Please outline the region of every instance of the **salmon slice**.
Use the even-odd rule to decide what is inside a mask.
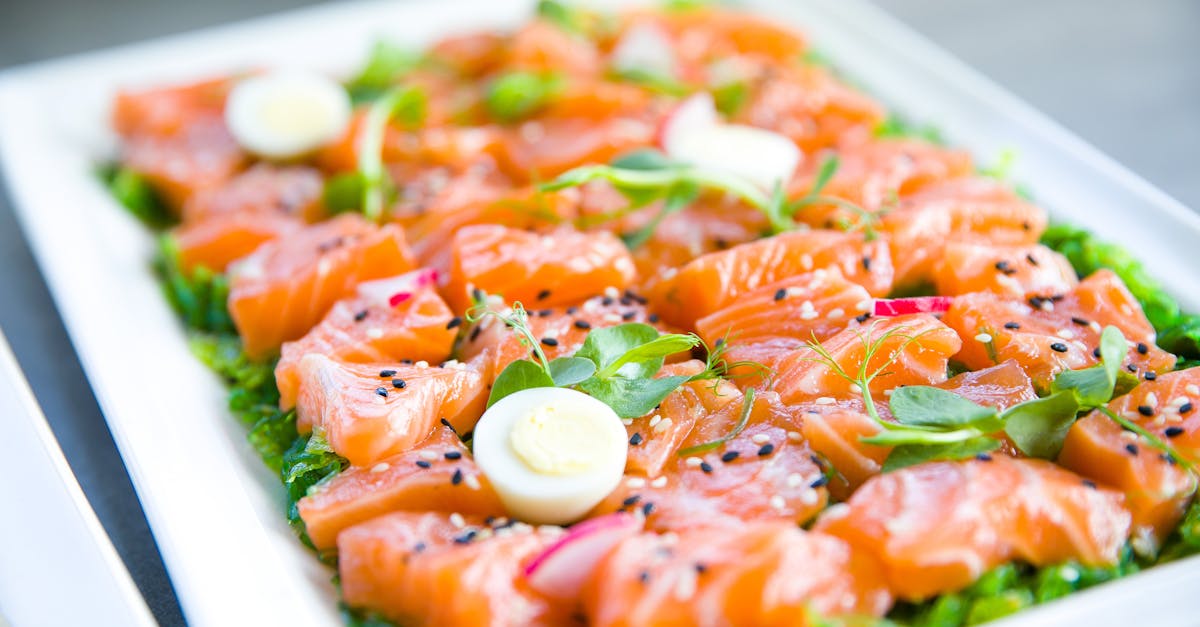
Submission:
[[[873,130],[884,120],[885,110],[876,102],[846,85],[825,69],[809,65],[791,64],[784,66],[768,62],[754,63],[746,72],[745,80],[750,86],[744,103],[733,117],[734,121],[771,130],[789,137],[807,154],[813,154],[821,149],[870,140]]]
[[[570,169],[587,164],[606,163],[625,153],[653,145],[656,122],[650,115],[623,115],[600,120],[584,116],[565,118],[538,118],[525,121],[507,130],[496,147],[496,157],[502,171],[515,180],[525,182],[549,180]]]
[[[664,399],[658,410],[649,415],[633,419],[626,427],[631,443],[627,454],[626,473],[657,478],[668,468],[675,469],[676,452],[684,446],[684,442],[699,420],[718,412],[727,405],[742,398],[742,393],[728,381],[718,379],[710,381],[694,381],[681,386]],[[703,362],[690,360],[664,366],[658,377],[694,375],[704,370]]]
[[[1152,379],[1148,377],[1128,394],[1115,399],[1108,405],[1112,411],[1165,438],[1180,455],[1194,463],[1200,463],[1200,405],[1200,367],[1192,367],[1163,374]]]
[[[893,603],[879,564],[867,554],[832,536],[804,531],[784,522],[755,522],[733,529],[694,529],[679,533],[677,537],[644,533],[624,540],[604,558],[585,587],[583,598],[588,624],[598,627],[630,627],[680,625],[722,625],[739,626],[788,625],[802,626],[824,624],[820,618],[847,615],[881,617]]]
[[[299,389],[296,403],[298,428],[302,433],[319,426],[324,430],[331,448],[356,466],[370,466],[390,456],[410,450],[429,436],[441,420],[445,420],[460,433],[471,430],[482,413],[487,396],[486,376],[473,365],[451,362],[441,366],[424,364],[343,364],[317,352],[302,357],[298,365]]]
[[[846,280],[836,266],[790,277],[747,291],[726,306],[696,321],[696,331],[710,347],[723,339],[737,347],[775,341],[774,346],[796,348],[813,339],[823,340],[845,329],[849,321],[871,310],[872,298],[862,286]]]
[[[657,30],[668,40],[676,58],[681,79],[704,83],[714,59],[745,56],[765,63],[776,61],[791,66],[808,47],[803,35],[752,13],[708,5],[691,7],[687,11],[669,12],[635,9],[622,15],[620,28],[614,39],[619,40],[633,28]]]
[[[777,520],[801,523],[810,519],[823,508],[828,498],[823,471],[800,436],[798,412],[782,405],[772,393],[761,393],[754,398],[744,430],[735,437],[709,450],[682,457],[678,455],[680,450],[715,441],[731,433],[739,421],[747,402],[738,396],[709,415],[700,415],[671,460],[669,456],[659,477],[631,475],[597,507],[597,513],[634,508],[647,514],[647,528],[663,531],[687,529],[700,526],[740,527],[748,521]],[[663,425],[668,417],[657,414],[662,418],[644,437],[648,440],[674,438],[673,423]]]
[[[1125,431],[1106,416],[1095,411],[1072,425],[1056,463],[1094,481],[1123,493],[1132,516],[1132,544],[1139,553],[1153,555],[1181,520],[1196,490],[1196,481],[1190,473],[1165,460],[1160,452],[1135,438],[1133,433]]]
[[[950,149],[913,139],[884,139],[852,145],[837,152],[838,168],[821,191],[822,195],[840,198],[851,202],[868,211],[876,212],[897,204],[901,196],[911,194],[933,183],[969,175],[974,168],[968,152]],[[848,210],[832,205],[810,205],[797,212],[797,219],[817,228],[836,228],[844,222],[855,224],[860,218]],[[789,196],[797,199],[811,192],[823,162],[823,158],[806,159],[804,170],[789,187]]]
[[[457,332],[455,318],[445,303],[433,288],[436,272],[421,270],[390,278],[364,282],[357,287],[357,296],[338,301],[319,324],[298,340],[284,343],[275,371],[276,382],[280,392],[280,407],[286,410],[294,406],[300,383],[300,362],[308,354],[319,353],[339,362],[364,364],[426,361],[436,363],[449,359]]]
[[[480,472],[463,443],[449,428],[441,427],[434,430],[432,435],[412,450],[389,457],[371,467],[351,467],[320,484],[298,502],[298,510],[311,540],[318,549],[333,548],[342,530],[394,511],[459,513],[465,515],[502,516],[504,509],[487,480]]]
[[[810,230],[789,232],[700,256],[652,287],[648,295],[654,308],[668,322],[684,328],[693,328],[696,321],[734,302],[750,291],[786,278],[824,268],[837,267],[847,280],[862,285],[871,295],[882,296],[890,290],[892,274],[889,245],[881,239],[867,241],[862,234],[837,231]]]
[[[118,91],[112,108],[112,126],[125,138],[141,135],[160,136],[174,136],[199,117],[213,117],[223,115],[225,100],[234,82],[225,76],[192,83],[147,89]]]
[[[619,239],[608,233],[586,233],[565,229],[542,235],[496,225],[479,225],[461,229],[454,237],[450,275],[444,293],[454,310],[462,311],[470,307],[472,291],[476,289],[503,296],[508,303],[521,302],[529,307],[567,305],[578,303],[611,287],[622,290],[631,285],[635,277],[635,268],[627,250]]]
[[[291,217],[235,214],[211,217],[194,223],[186,223],[175,228],[172,233],[179,255],[180,263],[185,272],[190,273],[202,266],[217,273],[224,272],[232,263],[251,254],[262,244],[297,232],[304,224]]]
[[[219,188],[244,167],[249,159],[227,129],[220,114],[197,116],[171,134],[138,134],[127,137],[121,149],[119,159],[123,165],[147,179],[169,208],[177,212],[194,195],[202,191]]]
[[[1064,370],[1085,368],[1098,362],[1097,349],[1103,326],[1115,325],[1131,344],[1126,365],[1130,372],[1166,372],[1175,364],[1175,356],[1155,346],[1155,333],[1136,300],[1117,276],[1109,270],[1100,270],[1066,293],[1031,297],[1026,300],[989,293],[975,293],[956,297],[944,319],[962,338],[962,350],[954,357],[971,369],[978,369],[995,364],[984,340],[991,339],[997,361],[1016,360],[1040,389],[1046,388],[1056,374]]]
[[[373,610],[400,624],[507,627],[567,625],[570,608],[550,601],[534,592],[520,574],[523,564],[549,546],[557,534],[545,528],[535,531],[527,525],[489,526],[475,519],[458,520],[443,514],[395,512],[346,529],[338,537],[338,567],[344,600],[350,606]]]
[[[289,166],[281,167],[260,163],[237,175],[220,187],[204,190],[189,198],[182,208],[182,219],[184,223],[202,222],[217,216],[254,214],[259,215],[290,216],[314,223],[325,216],[322,202],[323,180],[319,171],[306,166]]]
[[[480,32],[456,33],[438,40],[430,49],[430,56],[453,69],[462,76],[477,78],[493,70],[503,59],[503,51],[508,38],[500,33],[483,31]]]
[[[902,599],[917,600],[963,588],[991,568],[1016,558],[1038,566],[1074,560],[1090,566],[1114,565],[1131,526],[1120,493],[1099,487],[1046,461],[1010,458],[999,454],[986,461],[942,462],[927,463],[884,474],[867,481],[844,506],[829,509],[814,529],[841,538],[881,560],[891,589]]]
[[[261,246],[252,254],[230,268],[231,288],[228,307],[247,354],[254,358],[262,358],[277,350],[283,342],[298,339],[316,324],[337,301],[353,294],[358,282],[392,276],[413,269],[414,263],[402,233],[397,226],[375,227],[357,215],[344,214],[326,222],[310,226],[283,239],[275,240]]]
[[[511,69],[534,72],[560,72],[571,77],[598,75],[603,69],[600,53],[595,44],[544,19],[538,18],[525,23],[510,37],[503,57],[505,66]]]
[[[822,342],[822,346],[845,373],[855,376],[866,357],[867,345],[877,345],[878,349],[866,361],[868,371],[883,370],[871,383],[870,390],[876,399],[883,399],[885,391],[904,385],[927,385],[945,381],[949,358],[959,351],[962,343],[955,332],[930,314],[913,315],[874,319],[863,327],[846,329]],[[778,358],[772,387],[786,404],[795,404],[822,398],[832,400],[857,396],[851,390],[851,383],[839,376],[809,346],[790,351]],[[899,351],[891,365],[884,367],[896,351]]]
[[[830,492],[843,500],[868,479],[880,473],[884,462],[893,447],[866,444],[860,440],[878,434],[883,428],[865,413],[861,399],[848,399],[829,404],[804,403],[802,434],[811,447],[828,461],[836,472],[830,482]],[[1037,397],[1030,380],[1015,361],[1008,361],[983,370],[962,373],[934,386],[957,394],[977,403],[1002,410]],[[878,398],[876,409],[883,420],[892,421],[889,407]]]
[[[888,234],[891,242],[897,287],[909,287],[933,282],[933,272],[947,242],[967,242],[1006,246],[1034,245],[1047,226],[1047,216],[1043,210],[1023,200],[1005,184],[989,178],[970,177],[953,179],[930,184],[913,194],[902,198],[898,209],[887,213],[881,219],[879,229]]]
[[[955,242],[950,242],[944,248],[943,255],[934,268],[934,284],[939,295],[956,295],[974,292],[990,292],[1021,297],[1036,295],[1050,295],[1068,292],[1078,284],[1078,279],[1069,261],[1062,255],[1042,245],[1024,246],[1000,246]]]

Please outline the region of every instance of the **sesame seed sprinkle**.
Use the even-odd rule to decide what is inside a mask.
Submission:
[[[462,453],[458,451],[448,451],[443,454],[445,459],[453,461],[458,460],[462,458]]]
[[[751,439],[753,443],[761,445],[766,443],[770,441],[770,436],[764,433],[755,434]]]
[[[404,389],[407,385],[406,381],[402,379],[392,379],[391,385],[392,383],[393,388],[398,389]]]
[[[416,466],[425,469],[429,469],[432,465],[429,461],[423,460],[419,460],[415,462]]]
[[[1050,344],[1050,348],[1055,352],[1064,353],[1068,352],[1069,348],[1066,344],[1057,342]]]
[[[368,315],[368,310],[361,310],[354,315],[355,322],[362,322]]]
[[[820,405],[832,405],[836,403],[836,398],[825,396],[821,396],[814,400],[815,404]]]
[[[768,456],[774,452],[774,444],[768,443],[760,447],[760,448],[757,452],[757,456],[763,457]]]
[[[786,502],[784,498],[780,495],[776,494],[769,498],[769,503],[771,507],[777,510],[782,510],[786,508]]]
[[[456,486],[462,483],[464,475],[461,469],[456,469],[451,478],[451,484]]]
[[[667,476],[661,476],[656,478],[650,482],[650,486],[656,488],[661,488],[666,486],[668,481]]]
[[[643,440],[643,436],[639,433],[634,433],[629,439],[629,444],[632,446],[637,446],[641,444]]]
[[[430,461],[435,461],[439,458],[438,454],[430,450],[421,450],[418,454],[420,458]]]
[[[981,343],[989,343],[993,341],[993,337],[987,333],[980,333],[973,337],[977,341]]]
[[[446,329],[450,330],[458,327],[462,325],[463,321],[462,317],[455,316],[448,321],[446,325]]]
[[[737,451],[728,451],[721,456],[721,461],[727,463],[731,462],[735,460],[739,457],[740,453]]]
[[[379,378],[388,378],[392,377],[397,374],[397,370],[387,369],[379,371]]]
[[[461,514],[456,512],[449,515],[449,521],[453,526],[457,528],[461,528],[465,527],[465,520]]]
[[[385,462],[381,462],[373,466],[370,470],[373,473],[379,473],[384,472],[390,468],[389,464]]]
[[[377,395],[384,398],[388,397],[388,390],[383,387],[379,387],[374,391]]]
[[[1169,438],[1173,438],[1183,434],[1185,429],[1177,426],[1172,426],[1165,429],[1164,435]]]
[[[779,288],[774,294],[774,301],[778,302],[786,298],[787,294],[787,289],[783,288]]]
[[[543,345],[550,347],[557,347],[559,343],[557,339],[550,337],[544,337],[540,340]]]
[[[707,462],[702,461],[699,465],[699,467],[704,473],[708,474],[712,473],[714,469],[712,465]]]
[[[646,481],[644,478],[636,477],[632,477],[626,480],[626,486],[631,489],[640,489],[646,487]]]
[[[481,490],[481,485],[478,479],[475,475],[467,475],[464,479],[464,483],[469,489],[474,490]]]

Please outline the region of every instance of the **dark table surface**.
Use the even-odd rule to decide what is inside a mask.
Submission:
[[[878,0],[888,10],[1191,207],[1200,208],[1200,74],[1200,40],[1193,31],[1200,22],[1200,4],[1192,0],[1019,0],[1003,3],[986,0]],[[158,620],[166,626],[184,622],[139,503],[91,391],[84,386],[64,387],[60,382],[81,380],[82,371],[42,278],[17,227],[6,188],[0,192],[0,322],[84,490]],[[31,3],[0,0],[0,68],[275,12],[314,3],[310,0],[206,0],[202,2],[156,0],[41,0]]]

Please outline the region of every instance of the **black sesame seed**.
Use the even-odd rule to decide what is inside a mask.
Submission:
[[[1097,358],[1097,359],[1101,358],[1101,352],[1099,347],[1097,347],[1093,349],[1092,353],[1093,357]]]
[[[1194,406],[1191,402],[1187,402],[1182,405],[1177,409],[1180,414],[1185,414],[1189,413],[1193,410]]]
[[[473,288],[471,292],[473,300],[483,302],[486,298],[486,293],[482,289],[478,288]]]
[[[444,458],[451,461],[458,460],[462,458],[462,453],[458,451],[448,451],[444,453]]]
[[[634,301],[627,296],[622,296],[618,301],[621,305],[627,307],[632,305]]]
[[[702,563],[694,563],[694,569],[697,574],[701,575],[706,573],[708,569],[706,565]]]
[[[548,317],[554,314],[552,309],[543,309],[537,312],[538,317]]]
[[[635,318],[638,312],[636,310],[632,310],[626,312],[621,315],[622,321],[629,321]]]
[[[445,418],[441,418],[440,421],[442,425],[450,429],[451,431],[456,433],[455,429],[448,419]]]
[[[569,307],[565,310],[568,315],[575,315],[579,310],[579,308],[575,306],[570,306],[572,307]]]
[[[713,472],[713,466],[707,462],[701,462],[699,467],[704,473],[708,474]]]
[[[418,542],[413,546],[412,551],[417,553],[421,552],[425,550],[427,545],[423,542]]]
[[[864,270],[869,272],[871,269],[871,265],[872,261],[869,256],[865,256],[861,258],[861,263]]]
[[[463,473],[461,469],[456,469],[454,473],[451,478],[451,484],[456,486],[462,483],[464,477]]]
[[[375,389],[375,393],[381,397],[388,398],[388,390],[383,387],[379,387]]]
[[[816,489],[824,486],[828,484],[829,480],[827,476],[822,475],[810,483],[810,487]]]
[[[1026,259],[1028,263],[1034,266],[1038,266],[1040,265],[1037,259],[1031,254],[1027,254]]]
[[[1074,324],[1082,326],[1089,326],[1090,322],[1083,318],[1072,316],[1071,320]]]
[[[783,300],[787,295],[787,290],[784,288],[779,288],[774,294],[774,300],[779,301]]]
[[[1156,380],[1157,376],[1156,372],[1151,371],[1147,371],[1144,376],[1145,380],[1152,381]]]
[[[540,340],[542,344],[550,347],[554,347],[558,346],[558,340],[554,338],[549,337],[545,337]]]
[[[542,289],[544,290],[539,291],[536,296],[537,300],[543,300],[547,298],[551,295],[551,291],[547,289]]]
[[[1005,329],[1012,330],[1018,330],[1021,328],[1019,323],[1011,321],[1007,322],[1003,325]]]
[[[1139,342],[1136,346],[1136,351],[1141,355],[1146,355],[1149,351],[1149,347],[1144,343]]]
[[[454,542],[457,544],[467,544],[471,542],[475,537],[477,532],[474,530],[468,530],[463,534],[454,538]]]
[[[391,383],[394,389],[404,389],[407,384],[403,379],[393,379]]]
[[[481,334],[483,327],[476,325],[473,329],[469,337],[469,342],[475,342]]]
[[[446,329],[454,329],[462,325],[463,321],[462,317],[454,316],[446,325]]]
[[[996,270],[1006,275],[1010,275],[1014,274],[1018,271],[1010,266],[1012,265],[1006,260],[995,262],[994,266]]]
[[[615,301],[612,297],[605,296],[601,300],[601,305],[607,307],[612,306]]]
[[[1055,342],[1050,345],[1050,348],[1055,351],[1060,353],[1064,353],[1068,351],[1068,348],[1066,344]]]
[[[1165,429],[1164,435],[1169,438],[1173,438],[1178,436],[1184,433],[1184,429],[1180,427],[1176,426],[1172,426]]]
[[[648,322],[653,323],[651,324],[659,322],[660,318],[659,318],[658,314],[653,314],[652,312],[647,318]]]
[[[582,319],[578,319],[573,322],[575,328],[583,330],[587,330],[591,328],[591,324],[587,321]]]
[[[360,322],[364,320],[368,315],[368,310],[361,310],[354,315],[354,319],[356,322]]]
[[[641,497],[637,493],[626,498],[622,502],[622,507],[631,507],[639,502]]]
[[[1134,364],[1130,363],[1125,366],[1126,370],[1131,373],[1136,373],[1137,371],[1137,366]]]
[[[650,573],[647,571],[641,571],[638,575],[638,579],[642,584],[647,583],[650,579]]]
[[[413,365],[414,361],[411,359],[403,359],[402,358],[401,363],[407,365]]]
[[[1026,221],[1023,221],[1021,225],[1023,230],[1028,231],[1032,230],[1032,226],[1030,222]]]
[[[733,461],[739,457],[739,451],[728,451],[721,456],[721,461],[727,463]]]
[[[648,502],[643,505],[641,509],[644,516],[650,516],[655,508],[654,503],[650,503]]]
[[[1098,487],[1095,482],[1088,479],[1082,479],[1082,485],[1091,489],[1097,489]]]
[[[983,462],[988,462],[993,460],[992,456],[986,453],[980,453],[975,456],[976,460]]]
[[[395,376],[397,372],[396,370],[387,369],[379,371],[379,378],[389,378]]]
[[[1137,407],[1137,411],[1143,416],[1150,417],[1154,415],[1154,408],[1150,406],[1146,405],[1141,405]]]
[[[861,324],[866,322],[872,315],[869,313],[864,313],[854,317],[856,321]]]
[[[774,452],[775,446],[771,443],[767,443],[760,447],[757,453],[758,456],[763,457],[768,456]]]
[[[629,440],[629,445],[636,446],[643,442],[643,436],[639,433],[635,433]]]
[[[415,462],[418,467],[426,469],[430,468],[432,465],[430,461],[424,460],[419,460]]]
[[[1138,453],[1138,448],[1135,444],[1130,443],[1123,446],[1128,454],[1136,456]]]

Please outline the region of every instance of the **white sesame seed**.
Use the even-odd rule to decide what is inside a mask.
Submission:
[[[615,299],[620,297],[620,293],[618,289],[614,286],[609,286],[604,289],[604,296]]]
[[[617,324],[623,321],[620,316],[614,313],[606,313],[602,318],[603,321],[612,324]]]
[[[1185,387],[1185,392],[1190,395],[1200,395],[1200,387],[1195,384],[1190,384]]]
[[[440,456],[436,452],[428,450],[422,450],[418,452],[418,456],[423,459],[429,461],[433,461],[438,460]]]
[[[851,512],[851,507],[845,503],[837,503],[826,508],[822,515],[823,519],[831,520],[844,517]]]
[[[1122,430],[1120,433],[1120,438],[1131,441],[1138,441],[1138,434],[1134,433],[1134,432]]]
[[[800,497],[801,502],[806,505],[813,505],[817,503],[819,499],[819,495],[815,489],[809,488],[804,490]]]
[[[796,431],[789,431],[787,434],[788,439],[794,442],[798,442],[802,440],[802,434]]]
[[[539,525],[536,529],[539,534],[549,535],[554,536],[561,535],[566,531],[563,527],[555,525]]]
[[[861,311],[870,311],[873,309],[874,299],[865,299],[858,302],[855,306],[856,310]]]
[[[1157,407],[1158,402],[1157,395],[1153,392],[1149,392],[1144,398],[1144,403],[1151,407]]]
[[[843,317],[845,312],[842,308],[835,308],[826,313],[826,317],[831,320],[839,319]]]
[[[465,520],[463,516],[456,512],[449,515],[449,521],[454,527],[462,529],[465,525]]]
[[[644,478],[636,477],[632,477],[626,480],[626,487],[633,489],[638,489],[646,487],[646,481]]]
[[[826,278],[828,273],[824,268],[821,268],[816,270],[812,273],[816,281],[822,281]]]
[[[662,420],[656,425],[652,427],[652,431],[656,433],[660,433],[670,428],[673,423],[672,419],[668,418]]]
[[[662,420],[661,415],[657,414],[653,415],[649,422],[649,426],[652,428],[658,424]]]
[[[417,368],[428,368],[430,364],[426,361],[422,360],[415,363],[414,366]]]
[[[702,458],[697,457],[693,456],[686,459],[685,464],[689,467],[699,467],[703,462]]]
[[[802,312],[808,312],[815,311],[815,308],[813,304],[810,300],[806,300],[802,303],[800,308]]]
[[[629,418],[625,418],[627,419],[621,419],[622,424],[625,426],[631,426],[633,423],[633,419]]]
[[[379,339],[383,337],[384,333],[383,329],[376,327],[371,327],[366,332],[367,337],[371,339]]]
[[[1097,333],[1101,333],[1102,329],[1101,325],[1095,321],[1090,321],[1088,327],[1093,331]]]
[[[811,320],[815,319],[819,317],[819,313],[815,311],[802,311],[799,317],[803,320]]]
[[[1055,307],[1053,302],[1049,300],[1041,301],[1039,308],[1043,311],[1049,312],[1054,311]],[[1126,315],[1131,315],[1130,313]]]
[[[798,473],[790,473],[786,478],[785,482],[788,488],[795,488],[801,486],[804,482],[804,477]]]
[[[481,485],[478,479],[475,475],[466,475],[464,479],[464,483],[469,489],[473,490],[477,490],[481,489]]]
[[[770,436],[764,433],[759,433],[752,436],[751,441],[756,444],[762,445],[770,441]]]
[[[1057,331],[1056,335],[1061,338],[1067,340],[1071,340],[1075,338],[1075,333],[1068,329],[1062,329]]]
[[[894,390],[890,389],[883,391],[883,396],[889,397],[893,395]]]
[[[823,396],[815,399],[815,404],[820,405],[832,405],[836,403],[836,399],[827,396]]]
[[[769,499],[769,503],[771,507],[777,510],[782,510],[786,508],[786,502],[784,498],[780,495],[776,494]]]
[[[390,468],[389,464],[385,462],[381,462],[373,466],[370,470],[373,473],[379,473],[384,472]]]
[[[697,576],[693,569],[689,568],[682,571],[678,579],[676,580],[673,593],[676,600],[685,602],[690,600],[695,595],[697,587]]]
[[[660,539],[663,545],[668,546],[673,546],[678,544],[679,539],[677,534],[673,532],[667,532],[663,533]]]
[[[973,337],[977,341],[981,343],[989,343],[993,341],[993,337],[987,333],[980,333]]]
[[[656,488],[661,488],[666,486],[668,481],[666,476],[660,476],[650,482],[650,486]]]
[[[1181,406],[1190,402],[1190,398],[1186,396],[1179,396],[1171,401],[1171,405],[1177,406]]]

